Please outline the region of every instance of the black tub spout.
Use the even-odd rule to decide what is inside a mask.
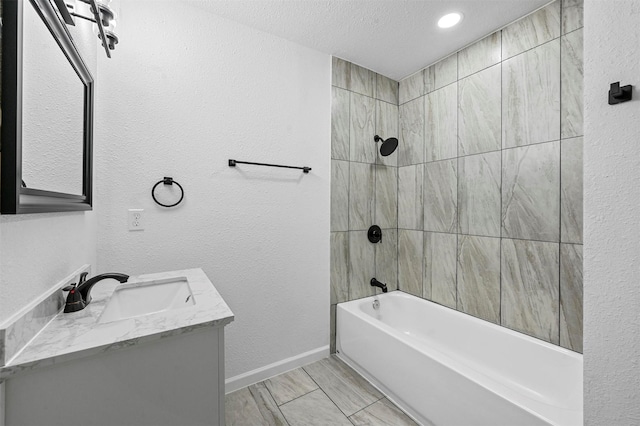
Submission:
[[[384,283],[379,282],[376,278],[372,278],[370,282],[371,287],[372,286],[381,288],[383,293],[385,293],[388,291],[387,287],[388,286]]]

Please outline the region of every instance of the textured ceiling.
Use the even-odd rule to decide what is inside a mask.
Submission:
[[[345,59],[397,80],[405,77],[546,4],[548,0],[332,0],[189,0],[189,4],[223,17],[284,38],[319,51]],[[458,26],[448,29],[440,29],[436,23],[441,16],[452,11],[462,12],[465,18]]]

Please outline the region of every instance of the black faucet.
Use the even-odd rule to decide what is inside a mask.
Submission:
[[[66,313],[79,311],[85,308],[91,301],[91,297],[90,293],[93,286],[98,282],[104,279],[115,279],[122,283],[127,282],[129,276],[124,274],[116,273],[108,273],[97,275],[86,281],[87,272],[83,272],[80,277],[78,284],[70,289],[66,300],[64,312]]]
[[[383,293],[385,293],[388,291],[387,287],[388,286],[384,283],[379,282],[376,278],[372,278],[370,282],[371,287],[372,286],[381,288]]]

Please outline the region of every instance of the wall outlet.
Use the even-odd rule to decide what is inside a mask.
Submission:
[[[128,209],[128,227],[129,231],[139,231],[144,230],[144,209]]]

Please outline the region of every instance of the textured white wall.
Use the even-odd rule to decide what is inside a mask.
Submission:
[[[0,216],[0,323],[84,264],[96,265],[96,211],[91,212],[57,213],[21,215],[12,216],[6,215]],[[97,61],[96,57],[97,43],[90,24],[79,22],[77,26],[70,29],[88,67],[97,81]],[[74,76],[79,86],[80,81]],[[25,6],[31,7],[27,2]],[[76,88],[81,91],[81,87]]]
[[[4,215],[0,217],[0,323],[84,264],[95,265],[96,259],[96,212],[75,212],[73,213],[57,213],[16,215],[12,216]]]
[[[640,253],[638,246],[640,238],[640,94],[637,90],[640,86],[640,5],[637,0],[585,0],[585,123],[584,168],[584,337],[585,423],[591,425],[625,425],[640,424],[640,367],[638,362],[640,351],[640,289],[639,285]],[[634,86],[634,101],[610,107],[606,102],[609,84],[617,81]]]
[[[330,57],[270,35],[216,17],[176,1],[122,1],[119,28],[121,39],[112,59],[100,58],[99,67],[96,155],[96,203],[100,212],[98,238],[99,272],[110,270],[136,274],[202,266],[236,315],[226,334],[227,378],[327,345],[329,336],[330,73]],[[185,188],[186,198],[178,208],[166,209],[154,204],[149,191],[163,176],[172,176]],[[300,171],[249,166],[227,167],[227,159],[310,166],[314,170],[307,176]],[[129,233],[126,217],[129,208],[145,208],[146,230]]]

